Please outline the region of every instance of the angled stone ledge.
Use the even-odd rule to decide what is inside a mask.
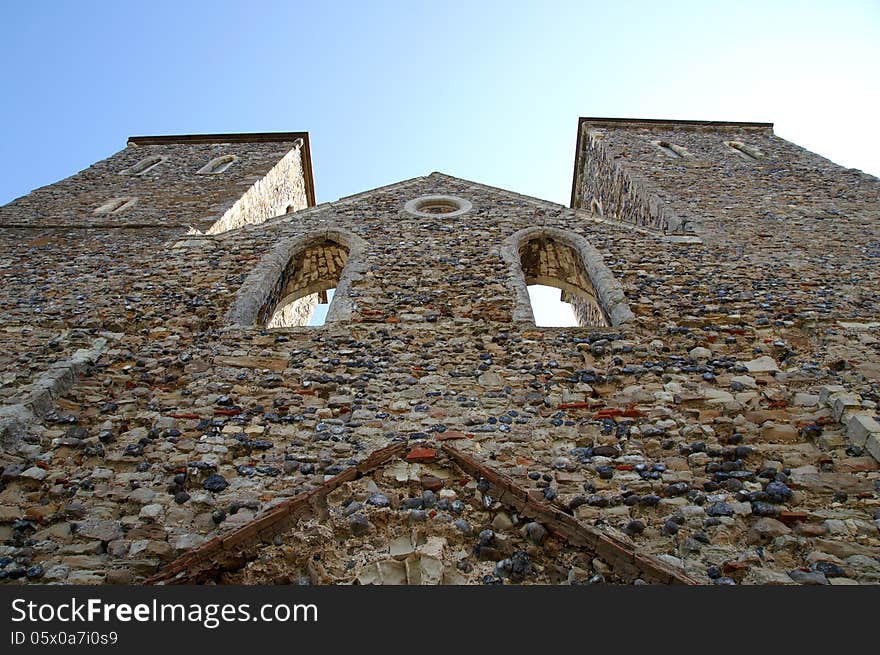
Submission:
[[[0,407],[0,446],[5,450],[14,450],[27,434],[29,427],[52,412],[58,399],[72,388],[78,378],[86,369],[97,361],[106,348],[109,339],[118,336],[111,333],[104,333],[107,335],[95,339],[89,348],[80,349],[74,352],[68,359],[56,362],[17,395],[13,397],[10,404]]]

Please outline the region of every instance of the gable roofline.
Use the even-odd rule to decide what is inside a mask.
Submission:
[[[261,223],[244,225],[238,229],[209,236],[213,239],[233,238],[242,231],[258,231],[270,226],[288,222],[293,217],[300,218],[331,210],[335,207],[349,204],[378,192],[398,190],[430,180],[449,180],[466,185],[475,189],[505,194],[538,207],[571,212],[585,220],[619,229],[664,239],[669,238],[665,234],[650,227],[620,221],[607,217],[599,217],[588,209],[569,207],[563,204],[523,194],[500,187],[485,184],[435,171],[426,175],[414,177],[345,196],[333,201],[326,201],[316,206],[305,208],[289,214],[284,214],[272,217]]]
[[[436,170],[426,177],[436,177],[458,181],[473,186],[491,191],[504,193],[534,204],[545,206],[551,206],[555,208],[568,209],[564,204],[524,194],[501,187],[491,185],[450,175]]]
[[[576,187],[582,150],[583,128],[585,124],[614,127],[629,126],[661,126],[702,128],[731,128],[773,130],[774,124],[769,122],[727,121],[697,120],[666,119],[623,118],[617,117],[579,117],[578,123],[571,190],[570,207],[574,208],[576,197]]]
[[[322,203],[321,207],[331,207],[336,205],[349,203],[378,192],[393,190],[420,183],[432,179],[450,180],[474,187],[506,194],[534,204],[562,209],[569,209],[563,204],[523,194],[500,187],[490,185],[437,171],[425,175],[409,178],[338,198],[337,200]],[[283,219],[284,215],[274,218]],[[297,214],[305,210],[300,210]]]
[[[542,501],[536,500],[510,477],[492,468],[489,464],[452,446],[449,442],[424,441],[398,442],[372,452],[359,462],[347,468],[318,486],[279,503],[236,529],[216,537],[183,553],[145,581],[146,586],[202,583],[213,578],[222,570],[240,570],[256,558],[263,544],[296,528],[301,521],[320,512],[319,508],[326,505],[326,497],[344,485],[370,475],[395,461],[414,462],[433,462],[441,457],[440,466],[458,468],[463,474],[477,480],[486,480],[493,498],[498,498],[504,507],[545,524],[556,537],[570,548],[602,557],[618,575],[627,580],[643,577],[655,583],[695,585],[699,582],[681,568],[669,564],[655,555],[643,552],[628,539],[594,526],[583,524],[568,514]],[[465,434],[459,433],[458,438],[467,438]]]
[[[223,143],[291,143],[302,139],[303,169],[308,207],[314,207],[316,202],[309,132],[259,132],[257,133],[229,133],[174,135],[150,135],[130,136],[127,141],[128,145],[138,146],[153,145]]]

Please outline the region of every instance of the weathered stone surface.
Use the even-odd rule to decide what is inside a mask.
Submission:
[[[760,373],[775,372],[779,370],[776,362],[772,357],[766,356],[762,356],[747,362],[746,361],[745,366],[750,373]]]
[[[76,533],[79,536],[106,542],[121,538],[123,534],[122,528],[118,521],[102,520],[88,520],[81,523],[77,524]]]
[[[256,369],[265,369],[277,371],[282,371],[286,369],[288,360],[286,358],[272,357],[253,357],[244,356],[240,357],[221,357],[215,358],[214,362],[216,365]]]
[[[772,443],[793,443],[800,440],[799,432],[794,426],[786,424],[778,424],[770,422],[764,425],[761,432],[762,440]]]

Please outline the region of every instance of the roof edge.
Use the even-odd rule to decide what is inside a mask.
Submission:
[[[316,207],[316,200],[314,180],[309,134],[307,131],[302,133],[303,145],[301,150],[302,156],[302,164],[307,196],[308,207]]]
[[[574,160],[570,200],[569,207],[574,209],[575,207],[579,165],[581,160],[583,126],[585,121],[591,119],[586,119],[582,116],[578,121],[576,143],[574,155]]]
[[[135,145],[155,145],[179,143],[229,143],[246,142],[250,143],[263,142],[292,142],[299,138],[308,138],[308,132],[260,132],[256,133],[230,133],[175,135],[150,135],[132,136],[128,138],[128,144]]]
[[[579,117],[579,125],[586,122],[600,124],[641,124],[660,125],[664,124],[686,126],[690,125],[697,126],[703,126],[761,128],[773,128],[774,124],[770,122],[728,121],[696,120],[667,119],[626,118],[612,117]]]

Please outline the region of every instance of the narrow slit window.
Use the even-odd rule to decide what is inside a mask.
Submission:
[[[319,326],[324,324],[330,314],[335,293],[349,256],[349,248],[329,239],[322,239],[312,243],[292,257],[275,286],[274,291],[259,313],[258,322],[268,328],[279,328],[303,326]]]
[[[724,141],[725,145],[733,151],[743,159],[753,161],[761,159],[764,154],[755,148],[738,141]]]
[[[678,159],[686,157],[690,154],[687,150],[675,144],[673,144],[667,141],[653,141],[654,145],[660,149],[667,157],[674,159]]]
[[[536,325],[544,327],[607,326],[610,322],[599,305],[596,291],[580,254],[564,241],[545,236],[526,241],[519,249],[520,261]]]
[[[225,172],[237,159],[237,157],[233,155],[225,155],[214,158],[203,167],[197,171],[198,174],[209,175],[216,175]]]
[[[131,167],[122,171],[122,174],[137,176],[144,175],[155,168],[167,159],[165,156],[152,156],[143,159]]]
[[[94,211],[95,214],[119,214],[129,209],[135,205],[137,201],[137,197],[119,197],[112,199],[98,207]]]

